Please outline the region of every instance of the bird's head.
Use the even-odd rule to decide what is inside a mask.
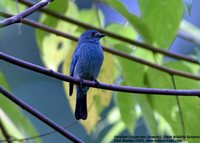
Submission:
[[[105,36],[105,34],[101,34],[101,33],[95,30],[89,30],[85,31],[81,36],[80,35],[79,42],[99,42],[101,38]]]

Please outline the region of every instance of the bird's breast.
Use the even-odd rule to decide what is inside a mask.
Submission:
[[[81,52],[78,63],[79,71],[79,76],[85,79],[96,79],[100,71],[104,57],[103,51],[99,44],[94,46],[92,46],[84,47],[81,51]]]

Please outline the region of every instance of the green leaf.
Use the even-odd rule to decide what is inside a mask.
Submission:
[[[48,5],[47,9],[55,11],[61,14],[65,14],[68,9],[69,6],[69,8],[73,5],[68,6],[69,4],[69,0],[61,0],[57,1],[54,1],[53,4],[49,5]],[[58,23],[59,23],[60,19],[56,18],[57,17],[50,16],[46,14],[41,14],[40,18],[40,22],[46,25],[53,27],[57,27]],[[39,40],[43,41],[42,39]],[[44,32],[47,33],[49,32]]]
[[[16,0],[0,0],[0,10],[5,11],[12,14],[18,14],[20,12],[24,11],[26,7],[26,6],[23,5],[18,2],[17,4]],[[17,11],[17,6],[19,9],[19,11]]]
[[[141,18],[143,19],[144,23],[148,25],[148,27],[150,30],[151,36],[153,37],[155,44],[163,48],[169,48],[169,47],[172,43],[174,40],[179,29],[179,26],[183,16],[184,12],[184,6],[182,0],[150,0],[152,1],[144,0],[139,0],[140,7],[141,11]]]
[[[130,94],[120,93],[122,92],[118,93],[117,94],[116,99],[117,101],[121,116],[121,117],[123,121],[126,125],[126,126],[132,134],[133,134],[135,127],[136,122],[138,117],[137,116],[136,109],[135,111],[136,106],[136,102],[134,96]]]
[[[200,126],[200,121],[199,123],[200,117],[199,113],[200,109],[200,102],[199,97],[179,97],[181,106],[182,107],[183,117],[185,123],[186,135],[198,135],[199,130],[196,128]],[[198,81],[182,77],[178,76],[175,76],[175,80],[177,89],[200,89],[200,85]],[[168,67],[187,72],[192,73],[192,72],[191,68],[187,66],[183,63],[177,62],[171,62],[166,64]],[[195,140],[189,139],[188,140],[189,142],[193,142]],[[178,131],[174,128],[173,129],[175,130],[175,134],[177,134]],[[192,125],[191,122],[191,115],[192,117]],[[178,115],[176,114],[174,115],[176,115],[174,118]],[[192,74],[196,74],[198,73],[194,73]]]
[[[130,109],[127,109],[123,110],[123,108],[119,110],[122,111],[119,113],[124,114],[129,113],[129,119],[125,119],[128,120],[132,119],[132,125],[135,125],[136,122],[139,117],[140,116],[137,116],[138,113],[136,109],[136,105],[139,105],[140,108],[143,116],[152,134],[156,135],[157,134],[157,130],[155,118],[153,114],[153,110],[147,97],[143,95],[134,94],[134,95],[124,93],[124,94],[123,98],[127,98],[129,101],[127,104],[126,100],[122,99],[117,100],[119,104],[120,102],[122,102],[121,104],[125,106]],[[144,85],[145,66],[138,63],[131,61],[126,60],[128,59],[121,59],[120,62],[123,69],[122,74],[124,78],[122,85],[130,85],[138,87],[143,87]],[[129,125],[129,126],[126,127],[130,128],[135,126],[131,126],[130,127],[130,122],[129,124],[125,122],[125,124]],[[130,103],[130,105],[128,104],[129,103]],[[139,71],[139,75],[138,73]]]
[[[112,23],[106,26],[106,30],[107,30],[114,33],[119,34],[120,34],[125,37],[127,38],[136,39],[137,35],[137,34],[133,28],[129,25],[128,24],[124,25],[117,23]],[[115,40],[118,41],[119,43],[119,40]]]
[[[141,96],[137,94],[120,93],[116,93],[116,101],[120,111],[121,117],[126,126],[132,134],[135,128],[135,126],[136,122],[139,117],[139,111],[136,110],[136,106],[140,105],[139,106],[142,111],[143,114],[142,114],[144,118],[148,125],[148,126],[152,133],[156,134],[157,133],[156,128],[156,124],[155,119],[153,115],[153,111],[148,100],[145,96]],[[131,61],[123,58],[117,57],[117,60],[121,69],[122,81],[121,85],[128,86],[126,85],[141,86],[139,87],[144,86],[144,76],[146,67],[136,62]],[[131,27],[127,26],[123,26],[119,24],[111,24],[106,28],[112,32],[114,32],[123,36],[130,37],[133,39],[135,39],[137,35],[133,29]],[[107,38],[107,41],[119,50],[124,50],[122,51],[130,54],[134,52],[134,49],[128,44],[121,42],[113,40],[114,39]],[[141,74],[138,74],[138,70],[139,72]]]
[[[106,117],[106,118],[101,120],[97,125],[95,128],[94,132],[93,132],[92,136],[97,137],[98,137],[101,132],[106,128],[110,126],[115,124],[121,120],[119,110],[115,105],[113,108],[109,110],[109,112]]]
[[[38,133],[35,128],[32,124],[25,116],[19,107],[4,96],[1,93],[0,96],[0,116],[3,123],[9,134],[14,138],[22,139],[28,137],[38,135]],[[5,88],[10,90],[10,89],[1,71],[0,74],[0,84]],[[42,142],[40,138],[39,138],[35,140],[37,143],[41,143]]]
[[[155,119],[151,118],[153,116],[148,116],[151,110],[150,106],[146,106],[148,105],[148,101],[147,101],[145,96],[136,94],[121,93],[117,93],[116,98],[117,103],[120,110],[121,117],[124,122],[131,133],[134,131],[136,122],[139,116],[138,117],[138,113],[136,109],[136,105],[138,105],[141,107],[143,115],[148,122],[150,126],[150,130],[154,130],[153,126],[151,121]],[[138,63],[121,58],[118,58],[119,64],[120,62],[122,77],[123,75],[123,80],[122,85],[129,86],[127,85],[138,86],[144,86],[144,80],[145,66]],[[138,73],[139,70],[139,75]]]
[[[176,97],[170,96],[152,96],[151,101],[155,111],[159,113],[167,122],[171,128],[173,132],[174,135],[182,135],[182,130],[178,108],[176,100]],[[199,106],[200,102],[199,98],[195,97],[179,97],[180,102],[183,114],[183,118],[185,123],[186,135],[197,135],[198,133],[198,128],[195,128],[199,126],[200,126],[199,122],[200,118],[199,112],[200,108]],[[147,71],[147,77],[150,87],[155,88],[173,88],[172,80],[170,76],[170,75],[167,74],[151,68]],[[196,81],[191,79],[185,78],[179,76],[175,76],[175,81],[177,89],[199,89],[200,87],[199,83]],[[183,63],[179,62],[171,62],[166,64],[166,66],[172,68],[183,71],[192,73],[192,70],[190,68]],[[192,117],[192,125],[191,122],[191,115]],[[155,81],[156,78],[156,83]]]
[[[119,34],[123,36],[128,38],[135,39],[137,37],[137,33],[134,30],[130,25],[122,25],[117,23],[113,23],[111,24],[106,26],[106,30],[107,30],[113,33]],[[133,46],[129,44],[115,39],[108,36],[105,37],[106,41],[106,45],[107,44],[111,47],[113,47],[119,50],[129,54],[133,52]]]
[[[179,136],[181,132],[180,122],[181,121],[177,119],[177,116],[175,119],[174,115],[178,115],[178,109],[175,97],[163,96],[153,96],[152,95],[151,100],[154,110],[163,116],[169,124],[170,126],[173,130],[173,132],[175,128],[178,132],[176,132]],[[147,76],[148,82],[151,88],[173,88],[172,83],[172,81],[169,75],[160,71],[150,68],[149,69],[147,72]]]
[[[123,122],[121,121],[120,121],[116,123],[109,131],[102,140],[101,142],[104,143],[109,143],[113,141],[114,140],[114,136],[118,135],[123,131],[125,130],[125,126]]]
[[[134,52],[134,56],[142,58],[146,57],[145,58],[145,60],[152,62],[155,62],[155,56],[153,52],[140,48],[137,48]],[[159,60],[159,62],[161,61],[163,60]],[[157,61],[157,58],[156,59]]]
[[[132,134],[134,131],[135,126],[138,116],[137,118],[136,108],[135,110],[136,102],[134,96],[130,94],[124,93],[118,92],[120,93],[116,93],[116,101],[119,108],[121,117],[126,126]],[[116,59],[118,60],[121,71],[122,76],[123,80],[122,85],[128,85],[132,83],[133,82],[137,82],[135,77],[132,76],[137,69],[141,67],[136,66],[136,68],[132,72],[133,68],[131,68],[133,63],[128,60],[122,59],[124,58],[117,57]],[[106,29],[110,31],[115,33],[120,34],[127,37],[136,38],[136,32],[129,26],[125,26],[118,24],[114,23],[112,24],[107,26]],[[130,45],[117,40],[112,39],[107,37],[106,40],[108,43],[108,44],[113,46],[119,50],[121,50],[124,52],[129,53],[133,51],[133,48],[130,47]],[[140,79],[140,77],[137,78]]]
[[[78,20],[85,23],[92,25],[96,27],[99,27],[104,26],[104,17],[103,13],[99,10],[97,10],[93,8],[94,9],[83,9],[79,12],[79,16],[80,18],[76,20]],[[77,31],[80,33],[83,33],[85,30],[86,29],[79,26]]]
[[[128,20],[128,21],[134,28],[143,38],[147,43],[153,43],[154,39],[153,41],[152,33],[151,33],[147,23],[146,23],[141,19],[137,16],[129,12],[125,6],[118,0],[104,0],[107,4],[111,6],[118,12]]]
[[[59,37],[54,34],[51,34],[37,29],[36,33],[38,46],[39,46],[40,53],[42,60],[46,67],[47,67],[56,71],[61,63],[64,59],[66,56],[67,51],[71,46],[71,41],[66,39],[62,37]],[[73,33],[76,29],[76,26],[73,25],[68,23],[61,20],[45,14],[42,14],[39,21],[43,24],[47,25],[61,31],[69,33]],[[66,15],[70,15],[76,17],[77,17],[78,10],[76,6],[73,2],[69,2],[65,0],[58,0],[60,1],[56,1],[51,5],[47,8],[56,11],[59,13]]]
[[[192,66],[188,66],[187,63],[181,62],[169,62],[163,65],[173,69],[181,71],[191,73],[195,73],[196,75],[198,71],[194,69],[192,69]],[[191,81],[193,81],[197,83],[199,83],[195,81],[197,80],[192,80],[191,78]],[[189,79],[190,80],[189,78],[185,78],[185,79]],[[185,77],[180,77],[183,78]]]
[[[111,32],[116,34],[120,34],[121,36],[126,37],[132,39],[136,39],[137,35],[137,34],[133,28],[129,25],[122,25],[118,23],[112,23],[106,26],[106,30],[110,31]],[[115,39],[108,36],[106,36],[106,43],[107,43],[112,46],[117,46],[116,48],[121,51],[129,53],[131,48],[133,48],[133,46],[122,41],[118,40]],[[127,48],[128,46],[128,49],[123,47],[125,45]],[[120,48],[121,47],[123,48]]]
[[[152,135],[156,135],[158,134],[157,129],[157,124],[154,114],[154,109],[151,104],[149,95],[145,96],[146,95],[138,95],[137,94],[136,99],[142,112],[141,116],[142,115],[143,116],[149,130],[151,134]]]

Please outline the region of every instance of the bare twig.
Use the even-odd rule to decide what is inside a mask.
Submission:
[[[93,81],[83,80],[83,83],[79,78],[75,78],[70,76],[65,75],[61,73],[53,71],[53,70],[42,67],[16,58],[5,54],[1,52],[0,53],[0,59],[10,63],[24,68],[27,69],[43,74],[60,80],[68,82],[71,82],[79,85],[81,81],[82,86],[83,85],[88,86],[96,88],[104,89],[114,91],[124,92],[133,93],[148,94],[165,95],[169,95],[174,96],[172,95],[179,96],[199,96],[200,94],[200,90],[180,90],[164,89],[146,88],[140,88],[128,86],[120,86],[116,85],[106,84],[101,83],[98,85]]]
[[[0,21],[0,28],[16,23],[20,23],[22,20],[24,18],[35,12],[49,3],[53,1],[54,0],[41,0],[41,1],[29,8],[21,13],[18,14],[9,18],[7,18],[3,20]]]
[[[12,101],[25,110],[40,120],[44,122],[44,123],[48,125],[55,130],[70,140],[77,143],[81,143],[84,141],[82,141],[77,137],[72,134],[56,123],[49,119],[41,113],[35,109],[18,98],[2,87],[0,85],[0,93],[4,95],[4,96]]]
[[[36,139],[45,137],[55,133],[57,133],[57,131],[56,130],[52,130],[41,134],[29,137],[19,139],[15,138],[9,139],[13,142],[20,141],[22,142]],[[77,120],[72,123],[68,125],[64,126],[65,129],[79,122]],[[7,140],[0,140],[0,142],[7,142]]]
[[[52,16],[70,23],[83,27],[87,29],[95,29],[109,36],[119,40],[122,41],[126,42],[130,44],[135,45],[142,48],[155,52],[165,55],[170,57],[187,61],[192,63],[199,64],[200,64],[198,60],[193,58],[189,57],[179,54],[163,50],[161,48],[157,48],[153,46],[140,42],[136,41],[132,39],[128,38],[122,36],[108,31],[82,22],[74,19],[70,17],[65,16],[56,12],[55,11],[44,8],[38,10]],[[27,6],[31,6],[34,4],[25,0],[17,0],[21,3]]]

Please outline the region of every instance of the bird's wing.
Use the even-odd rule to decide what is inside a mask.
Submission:
[[[71,64],[70,69],[70,76],[74,76],[74,71],[76,64],[78,60],[78,55],[80,47],[79,45],[75,50],[74,54],[73,55]],[[75,84],[71,83],[69,85],[69,95],[71,96],[73,92],[73,85]]]

